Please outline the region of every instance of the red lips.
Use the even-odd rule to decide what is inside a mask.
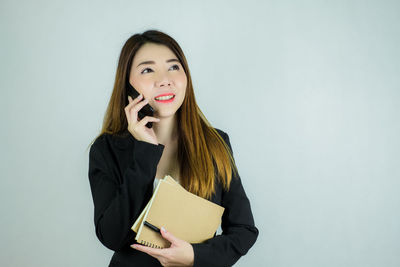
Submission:
[[[175,95],[172,93],[164,93],[166,94],[161,94],[155,97],[156,98],[164,96]]]

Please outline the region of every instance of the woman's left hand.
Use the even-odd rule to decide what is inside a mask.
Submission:
[[[158,259],[162,266],[193,266],[194,262],[194,253],[193,248],[191,244],[174,236],[163,228],[161,228],[161,234],[164,239],[168,240],[172,245],[168,248],[158,249],[136,244],[130,246],[137,250],[144,252],[157,259]]]

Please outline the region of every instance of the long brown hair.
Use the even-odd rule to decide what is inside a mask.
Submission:
[[[95,138],[89,146],[100,136],[105,133],[112,134],[119,134],[127,129],[128,125],[124,109],[126,105],[127,94],[127,90],[126,86],[129,81],[129,75],[134,56],[141,46],[147,43],[152,43],[165,45],[176,55],[184,69],[187,79],[187,86],[184,100],[177,112],[178,130],[179,135],[178,140],[178,159],[180,167],[180,182],[186,189],[195,194],[204,198],[210,199],[215,190],[215,174],[217,176],[226,191],[228,190],[232,177],[233,172],[237,174],[237,169],[230,149],[223,139],[207,120],[196,103],[190,72],[186,59],[182,50],[176,41],[168,35],[162,32],[155,30],[148,30],[141,34],[136,34],[130,37],[123,46],[118,63],[113,91],[104,117],[103,124],[100,134]]]

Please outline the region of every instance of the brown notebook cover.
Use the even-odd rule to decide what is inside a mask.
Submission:
[[[138,233],[139,228],[143,220],[143,218],[151,202],[155,195],[154,192],[152,196],[152,197],[147,204],[135,222],[131,229],[135,232]],[[184,190],[185,190],[179,183],[175,181],[175,179],[168,175],[167,175],[161,180],[171,183],[180,187]],[[155,193],[155,190],[154,191]]]
[[[151,247],[164,248],[169,247],[170,243],[161,236],[161,234],[142,224],[146,221],[159,228],[163,227],[177,237],[191,243],[200,243],[212,237],[220,224],[224,208],[214,203],[189,192],[180,185],[169,175],[160,180],[149,202],[141,214],[135,222],[131,229],[137,232],[136,238],[137,242]]]

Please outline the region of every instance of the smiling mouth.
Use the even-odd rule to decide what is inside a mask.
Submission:
[[[166,95],[168,96],[164,96],[156,97],[155,100],[158,101],[165,101],[173,99],[175,96],[176,95]]]

